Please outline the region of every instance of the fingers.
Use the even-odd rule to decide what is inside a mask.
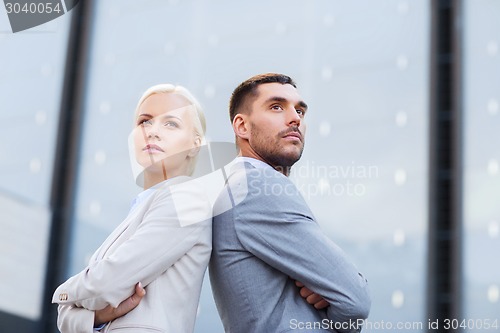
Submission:
[[[145,296],[146,292],[141,283],[139,282],[135,287],[135,293],[131,296],[119,304],[117,308],[115,309],[115,313],[116,317],[120,317],[126,314],[131,311],[138,306],[144,296]]]
[[[301,296],[302,297],[306,299],[308,297],[314,293],[309,289],[306,287],[302,287],[299,292]]]
[[[142,287],[142,283],[140,282],[136,284],[135,289],[135,294],[141,297],[142,297],[146,294],[146,290]]]
[[[136,307],[140,302],[145,295],[146,293],[145,289],[143,288],[141,283],[139,282],[135,287],[135,293],[126,300],[124,302],[127,304],[124,304],[123,310],[127,313]]]
[[[322,300],[314,304],[314,307],[319,310],[323,309],[329,306],[329,304],[326,300],[322,299]]]
[[[320,295],[315,293],[311,290],[308,288],[304,286],[304,284],[299,281],[295,281],[295,285],[300,288],[299,293],[301,297],[305,299],[307,303],[314,306],[317,310],[323,309],[329,306],[329,303]]]
[[[110,305],[105,308],[101,310],[95,311],[94,324],[99,325],[103,323],[109,322],[126,314],[131,311],[138,306],[144,296],[145,296],[146,292],[145,288],[143,288],[140,282],[136,284],[134,294],[119,304],[118,307],[114,308]]]
[[[317,309],[323,309],[329,306],[329,303],[320,295],[315,293],[311,293],[308,297],[305,298],[307,302],[308,303],[312,305]]]
[[[319,302],[323,300],[323,299],[320,295],[313,293],[307,297],[306,300],[309,304],[314,305]]]

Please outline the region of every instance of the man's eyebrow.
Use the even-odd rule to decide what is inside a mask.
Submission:
[[[299,101],[298,105],[300,106],[305,110],[309,109],[308,108],[307,104],[303,101]]]
[[[281,103],[287,102],[287,99],[282,97],[277,96],[274,96],[270,97],[263,103],[266,104],[273,102],[283,102]]]
[[[267,104],[271,102],[280,102],[284,103],[289,101],[285,98],[278,96],[272,96],[265,101],[264,104]],[[307,110],[308,106],[307,105],[304,101],[300,100],[297,104],[298,105],[304,109]]]

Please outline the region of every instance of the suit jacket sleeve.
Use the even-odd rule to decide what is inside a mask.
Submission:
[[[58,315],[57,324],[58,328],[61,333],[93,333],[94,312],[83,308],[78,308],[72,305],[58,305]]]
[[[323,234],[304,200],[293,183],[287,178],[273,171],[269,172],[256,169],[247,171],[247,188],[238,183],[231,184],[231,191],[239,197],[246,197],[234,207],[235,217],[235,226],[238,238],[244,247],[250,252],[268,264],[294,279],[300,281],[311,290],[323,296],[331,305],[327,308],[327,317],[336,322],[351,322],[367,318],[371,302],[369,295],[367,281],[336,244]],[[242,195],[241,190],[247,192]],[[351,328],[344,331],[351,332]]]
[[[91,263],[86,269],[69,279],[55,290],[53,303],[66,304],[71,304],[91,310],[100,310],[109,304],[115,307],[122,301],[133,294],[135,284],[139,282],[146,286],[171,266],[192,248],[197,242],[207,224],[198,222],[206,222],[206,218],[211,214],[211,209],[202,192],[189,185],[177,187],[173,198],[171,189],[165,190],[158,190],[146,214],[134,234],[120,245],[114,252],[101,260]],[[180,225],[181,216],[185,221],[188,216],[192,221],[187,225]],[[177,206],[173,203],[175,198],[175,203],[182,202],[190,204]]]

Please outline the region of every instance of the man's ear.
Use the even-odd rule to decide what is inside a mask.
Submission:
[[[248,120],[248,115],[244,114],[238,114],[234,117],[233,122],[233,129],[235,134],[237,138],[245,139],[248,140],[250,135],[250,124]]]

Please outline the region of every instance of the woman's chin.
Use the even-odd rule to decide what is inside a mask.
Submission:
[[[162,172],[165,170],[165,166],[160,162],[152,164],[151,163],[147,164],[142,164],[143,170],[146,173],[157,173]]]

